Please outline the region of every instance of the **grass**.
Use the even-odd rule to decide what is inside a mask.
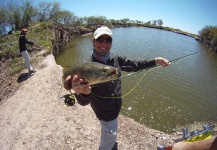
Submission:
[[[11,68],[10,69],[9,75],[13,75],[20,72],[23,68],[24,70],[25,63],[24,65],[23,61],[21,57],[19,58],[20,57],[16,57],[14,58],[9,60],[7,64],[6,63],[7,68]]]
[[[20,72],[26,67],[23,60],[23,57],[21,57],[19,50],[18,40],[20,35],[20,31],[16,31],[15,33],[10,35],[6,35],[2,37],[0,37],[0,61],[6,63],[6,67],[10,68],[9,71],[9,75],[12,75]],[[44,54],[47,54],[51,53],[52,49],[52,45],[51,41],[52,37],[52,33],[51,29],[52,25],[51,23],[43,22],[44,23],[39,23],[32,25],[28,28],[28,31],[26,36],[29,41],[33,41],[35,43],[32,47],[27,45],[28,52],[31,58],[31,63],[35,63],[38,62],[35,53],[36,53],[42,50],[45,50]]]

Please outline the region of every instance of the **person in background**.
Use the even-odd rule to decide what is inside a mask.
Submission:
[[[109,82],[104,83],[94,87],[91,87],[85,83],[84,79],[79,78],[79,76],[76,75],[72,76],[68,76],[65,80],[72,80],[72,88],[76,93],[75,97],[80,105],[86,105],[90,104],[93,110],[100,122],[101,126],[101,135],[99,147],[99,150],[117,150],[117,144],[116,139],[117,141],[118,120],[117,118],[121,109],[122,105],[121,90],[121,81],[120,79]],[[158,65],[169,66],[170,62],[166,59],[161,57],[157,57],[152,60],[132,60],[125,57],[110,53],[112,47],[112,43],[113,39],[111,30],[107,27],[104,26],[99,28],[94,32],[94,36],[92,40],[93,48],[92,55],[88,61],[102,63],[117,68],[119,72],[124,71],[130,72],[134,71],[134,72],[151,67]],[[77,86],[80,84],[84,84],[84,85]]]
[[[19,47],[21,55],[24,57],[25,63],[29,71],[30,76],[31,75],[34,74],[35,70],[33,68],[30,63],[30,58],[28,53],[27,50],[26,44],[30,44],[33,45],[34,43],[35,42],[28,41],[26,38],[26,34],[28,30],[26,28],[22,28],[24,29],[21,29],[21,31],[19,39]]]

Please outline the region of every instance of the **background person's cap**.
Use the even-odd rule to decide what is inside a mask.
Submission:
[[[94,39],[96,39],[100,37],[100,36],[105,34],[106,35],[110,36],[112,39],[112,34],[111,30],[107,27],[104,26],[104,27],[97,28],[95,32],[94,33]]]
[[[20,32],[24,33],[28,31],[26,28],[24,28],[20,30],[22,31]]]

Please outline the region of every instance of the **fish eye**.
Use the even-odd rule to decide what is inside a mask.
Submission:
[[[106,67],[104,70],[103,68],[103,72],[107,72],[107,71]]]
[[[105,69],[110,69],[110,67],[105,67]]]
[[[104,67],[103,72],[107,72],[110,68],[111,67]]]

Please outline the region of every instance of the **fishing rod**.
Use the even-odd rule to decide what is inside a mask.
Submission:
[[[91,87],[95,87],[105,83],[121,79],[135,74],[142,72],[144,70],[150,70],[150,69],[159,67],[161,65],[157,65],[155,66],[149,67],[145,69],[140,70],[136,72],[133,72],[128,74],[112,80],[110,81],[105,82],[92,85],[91,86]],[[169,60],[169,62],[173,62],[181,59],[186,58],[190,56],[195,55],[204,51],[200,51],[198,52],[192,53],[178,58],[171,60]],[[86,84],[78,84],[73,86],[75,86],[76,87],[83,86]]]
[[[188,57],[192,55],[194,55],[202,52],[204,51],[198,51],[200,52],[191,53],[193,54],[186,55],[182,57],[180,57],[169,61],[171,62],[181,59]]]
[[[155,66],[149,67],[145,69],[137,71],[138,72],[133,72],[118,78],[114,79],[115,80],[116,80],[127,77],[132,75],[143,71],[144,70],[150,70],[152,68],[158,67],[161,65],[157,65]],[[171,60],[169,60],[169,62],[173,62],[187,57],[197,54],[202,52],[204,51],[200,51],[198,52],[192,53],[178,58]]]
[[[145,69],[137,71],[138,72],[133,72],[129,74],[125,75],[110,81],[105,82],[92,85],[91,86],[91,87],[95,87],[105,83],[117,80],[120,80],[121,79],[132,75],[143,71],[144,70],[148,70],[156,68],[160,66],[161,65],[157,65],[155,66],[149,67]],[[195,55],[202,52],[203,51],[199,51],[199,52],[192,53],[178,58],[171,60],[169,60],[169,62],[173,62],[181,59],[186,58],[190,56]],[[70,97],[64,97],[65,99],[65,103],[70,106],[74,105],[74,100]],[[131,93],[138,85],[143,79],[147,72],[146,72],[134,87],[126,94],[120,97],[124,97]],[[78,84],[76,85],[72,85],[76,87],[83,86],[86,84]],[[103,97],[101,96],[95,95],[95,96],[103,98],[109,98],[107,97]],[[73,94],[70,89],[70,92],[73,96]],[[118,98],[116,97],[109,97],[110,98]]]
[[[125,97],[126,96],[132,92],[138,85],[143,79],[148,71],[139,79],[139,80],[133,88],[128,92],[124,95],[121,96],[121,98]],[[171,62],[179,60],[199,53],[203,51],[199,51],[199,52],[192,53],[178,58],[168,61]],[[112,81],[116,80],[120,80],[121,79],[129,76],[143,71],[144,70],[146,70],[144,69],[142,70],[140,70],[136,72],[133,72],[129,74],[122,76],[113,80]],[[158,65],[154,66],[146,68],[147,71],[148,70],[153,69],[158,67],[161,65]],[[105,97],[99,96],[95,94],[94,95],[101,98],[118,98],[116,97]],[[99,83],[100,84],[91,85],[91,87],[99,86],[100,85],[104,83]],[[110,82],[111,82],[111,81],[107,81]],[[103,82],[105,83],[107,82]]]

